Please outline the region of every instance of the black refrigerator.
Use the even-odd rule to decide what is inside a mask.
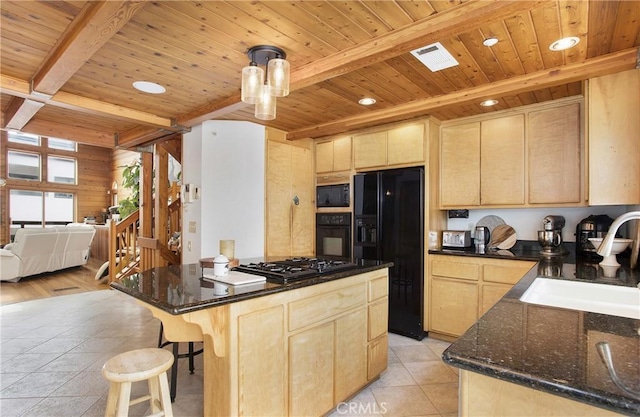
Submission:
[[[424,336],[423,324],[424,248],[424,168],[404,168],[398,169],[356,174],[354,178],[354,258],[390,261],[395,264],[389,271],[389,331],[421,340]]]

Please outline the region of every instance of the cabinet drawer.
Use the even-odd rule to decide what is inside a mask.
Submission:
[[[368,346],[368,360],[367,379],[371,380],[376,377],[387,368],[388,358],[388,335],[384,333],[384,335],[373,341]]]
[[[501,283],[510,284],[514,284],[520,280],[532,267],[533,263],[526,265],[505,266],[497,265],[484,265],[483,270],[483,281]],[[514,261],[506,261],[510,263]]]
[[[373,304],[368,307],[368,342],[387,332],[388,324],[388,300],[385,299]]]
[[[388,278],[386,275],[379,278],[373,279],[368,282],[368,302],[371,302],[386,296],[388,295]]]
[[[314,296],[301,300],[293,302],[288,305],[289,313],[289,332],[340,314],[353,308],[360,305],[366,305],[366,291],[365,282],[361,284]]]
[[[448,260],[446,261],[434,260],[432,263],[432,275],[478,281],[480,274],[480,267],[478,264],[462,262],[457,262]]]

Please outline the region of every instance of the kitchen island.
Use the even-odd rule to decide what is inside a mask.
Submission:
[[[595,263],[578,260],[572,254],[556,259],[543,258],[499,301],[442,354],[445,362],[460,369],[460,414],[469,415],[640,415],[640,399],[622,391],[614,384],[598,354],[595,344],[608,341],[612,351],[613,362],[619,378],[631,389],[640,392],[640,320],[629,318],[534,304],[524,302],[519,299],[537,277],[598,283],[634,287],[640,282],[640,271],[621,266],[613,276],[604,276],[603,270]],[[458,256],[486,256],[469,250],[460,252]],[[524,259],[530,254],[516,252],[509,257]],[[505,256],[494,252],[487,255],[494,257]],[[456,256],[456,252],[447,251],[446,254]],[[640,309],[640,289],[637,301]],[[445,254],[440,251],[429,252]]]
[[[203,278],[203,271],[198,264],[170,266],[142,272],[113,283],[112,287],[134,297],[162,321],[166,338],[172,341],[202,341],[204,349],[204,416],[252,415],[269,416],[325,414],[377,378],[387,365],[388,287],[388,269],[392,263],[359,260],[354,267],[284,284],[269,281],[230,287],[228,295],[214,295],[214,282]]]

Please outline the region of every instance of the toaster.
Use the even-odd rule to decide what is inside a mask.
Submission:
[[[444,230],[442,237],[442,247],[464,248],[472,246],[471,239],[471,235],[469,230],[464,231],[448,230]]]

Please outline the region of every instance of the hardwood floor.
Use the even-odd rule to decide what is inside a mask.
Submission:
[[[32,300],[71,294],[108,289],[109,285],[95,280],[95,274],[104,261],[95,260],[90,258],[86,265],[70,268],[63,270],[50,273],[46,273],[23,278],[17,283],[2,281],[0,283],[0,306]]]

